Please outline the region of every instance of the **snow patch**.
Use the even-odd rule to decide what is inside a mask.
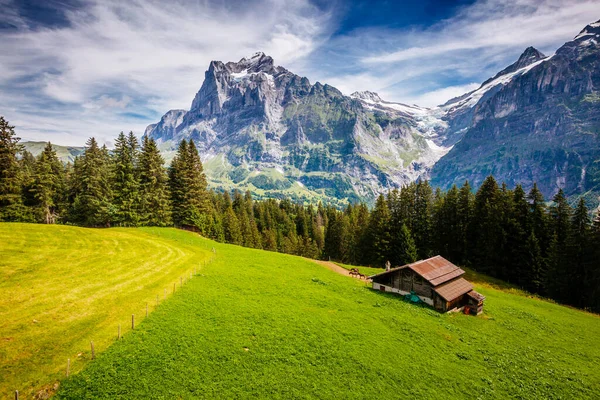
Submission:
[[[467,97],[456,103],[452,103],[442,108],[446,111],[454,111],[466,108],[474,107],[488,91],[500,85],[505,85],[512,81],[516,77],[524,74],[533,68],[548,60],[553,57],[548,57],[510,73],[501,76],[489,82],[473,92]]]

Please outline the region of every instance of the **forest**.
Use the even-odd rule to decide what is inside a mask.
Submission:
[[[506,281],[528,291],[580,308],[600,313],[600,217],[591,213],[582,198],[573,208],[561,190],[548,202],[535,185],[527,192],[518,184],[514,189],[500,184],[491,176],[476,190],[467,183],[444,192],[421,180],[379,196],[372,210],[364,203],[347,205],[343,210],[325,204],[307,205],[272,199],[254,202],[250,193],[209,191],[199,154],[193,141],[182,141],[174,158],[167,168],[155,141],[144,136],[140,144],[134,133],[120,133],[112,150],[98,144],[94,137],[87,140],[85,153],[72,163],[62,164],[49,142],[40,155],[35,157],[22,148],[12,126],[0,116],[0,221],[68,224],[92,227],[130,226],[172,226],[192,230],[218,241],[249,247],[353,264],[381,267],[389,260],[394,267],[439,254],[455,263]]]

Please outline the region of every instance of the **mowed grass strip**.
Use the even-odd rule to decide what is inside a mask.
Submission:
[[[82,369],[91,357],[90,341],[94,342],[96,355],[116,340],[118,324],[123,334],[131,329],[131,315],[135,314],[136,322],[141,322],[145,316],[147,302],[151,313],[156,307],[156,294],[163,301],[165,288],[169,297],[173,292],[173,282],[180,286],[180,277],[189,278],[190,271],[202,265],[211,255],[208,249],[198,247],[182,240],[175,241],[152,234],[152,229],[89,229],[74,227],[0,223],[0,398],[12,398],[14,391],[19,390],[23,398],[29,398],[39,390],[51,389],[56,382],[65,376],[68,357],[71,361],[70,372],[75,373]]]
[[[63,382],[57,397],[61,399],[105,398],[114,399],[278,398],[282,399],[305,398],[338,399],[393,398],[454,399],[474,398],[571,399],[597,398],[600,391],[600,345],[600,320],[598,316],[480,285],[476,288],[487,296],[485,314],[477,317],[454,314],[440,314],[430,309],[406,303],[396,296],[373,291],[362,281],[343,276],[303,258],[214,243],[186,232],[154,230],[158,240],[164,236],[183,241],[193,240],[197,247],[217,247],[217,259],[122,341],[114,344],[81,372]]]

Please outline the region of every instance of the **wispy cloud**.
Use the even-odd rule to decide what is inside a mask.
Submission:
[[[67,11],[68,26],[57,28],[30,28],[21,24],[18,30],[0,35],[0,109],[25,137],[39,138],[46,133],[62,143],[80,136],[79,143],[92,134],[108,140],[121,130],[135,129],[139,134],[147,124],[171,108],[187,108],[203,80],[205,70],[211,60],[235,60],[259,50],[265,51],[284,65],[309,54],[327,34],[329,15],[306,1],[261,0],[229,6],[224,3],[174,1],[170,2],[101,0],[88,2],[80,9]],[[129,117],[120,111],[145,112],[149,121]],[[12,14],[11,20],[20,20],[7,0],[1,0]]]
[[[549,54],[576,34],[586,24],[600,18],[600,0],[512,0],[481,0],[459,9],[454,16],[430,26],[417,26],[393,29],[370,26],[332,37],[343,7],[332,10],[316,7],[307,0],[198,1],[82,0],[82,7],[65,7],[67,24],[49,27],[31,26],[11,0],[0,0],[3,13],[0,24],[14,28],[0,30],[0,113],[16,125],[19,134],[26,139],[43,139],[65,144],[81,144],[92,134],[107,142],[122,130],[133,130],[140,135],[148,123],[154,122],[170,108],[187,108],[203,80],[206,68],[211,60],[237,60],[256,51],[263,51],[274,57],[276,62],[299,74],[337,86],[347,94],[357,90],[375,90],[389,100],[433,106],[471,89],[516,59],[525,47],[532,45]]]
[[[462,8],[452,17],[429,27],[415,27],[395,30],[375,28],[365,29],[337,38],[328,44],[329,49],[342,48],[353,49],[343,56],[343,63],[353,65],[341,74],[334,73],[345,68],[333,66],[326,71],[314,71],[324,80],[334,80],[351,90],[363,90],[366,83],[373,90],[381,91],[393,100],[432,106],[445,102],[461,88],[473,87],[472,82],[481,82],[514,61],[525,48],[532,45],[550,54],[564,42],[570,40],[587,24],[600,18],[600,0],[573,1],[569,0],[481,0]]]

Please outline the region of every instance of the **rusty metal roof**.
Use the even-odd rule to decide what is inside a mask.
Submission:
[[[433,290],[437,293],[443,298],[447,301],[451,301],[457,298],[466,293],[470,292],[473,288],[472,284],[467,281],[463,278],[458,278],[434,288]]]
[[[466,272],[439,255],[434,257],[416,262],[407,266],[428,281],[434,286],[436,286],[462,275]]]

